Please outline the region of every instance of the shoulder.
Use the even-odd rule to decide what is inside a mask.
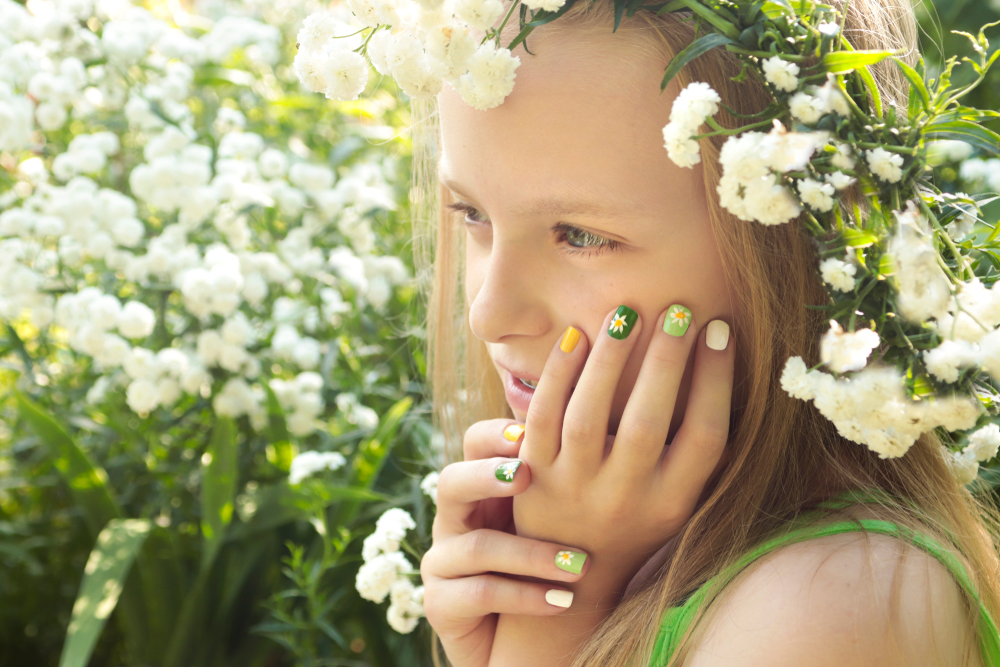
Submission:
[[[777,549],[760,558],[729,583],[707,612],[684,667],[719,667],[736,664],[742,667],[868,667],[940,667],[956,665],[981,667],[977,643],[972,634],[964,594],[958,582],[938,559],[916,546],[883,534],[852,532],[807,540]]]

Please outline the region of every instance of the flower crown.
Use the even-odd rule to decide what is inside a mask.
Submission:
[[[834,7],[809,0],[680,0],[642,5],[642,0],[615,0],[615,24],[638,11],[683,12],[697,24],[697,38],[668,63],[661,84],[661,91],[685,65],[713,48],[725,48],[743,63],[737,81],[755,78],[773,94],[770,104],[758,114],[741,116],[727,106],[707,83],[693,82],[677,95],[662,136],[670,158],[682,168],[700,162],[699,138],[726,134],[720,157],[723,173],[717,189],[721,205],[739,219],[775,226],[798,218],[817,242],[820,274],[830,297],[820,308],[828,314],[831,327],[821,340],[821,363],[810,369],[799,356],[787,359],[780,385],[793,397],[811,401],[843,436],[887,458],[902,456],[922,433],[938,430],[950,468],[962,484],[975,480],[980,462],[995,458],[1000,444],[1000,396],[992,381],[1000,377],[1000,228],[984,223],[980,206],[998,197],[944,193],[932,184],[926,158],[928,142],[959,139],[984,152],[1000,154],[1000,136],[978,123],[1000,114],[960,105],[959,99],[979,84],[1000,52],[989,55],[984,31],[968,36],[977,58],[949,58],[936,78],[927,78],[922,59],[912,67],[891,51],[856,51],[843,34],[844,15]],[[474,109],[498,106],[512,90],[519,59],[510,52],[536,28],[562,16],[577,0],[515,0],[505,12],[502,0],[348,0],[348,5],[362,23],[363,42],[353,50],[334,34],[339,24],[327,12],[308,16],[300,33],[295,69],[304,85],[333,99],[356,99],[368,81],[368,59],[379,73],[392,76],[404,92],[414,98],[434,96],[447,80]],[[901,110],[883,100],[869,67],[890,59],[910,83],[909,106]],[[961,61],[977,74],[971,85],[951,86],[952,72]],[[721,107],[748,124],[726,130],[712,118]],[[516,11],[520,31],[506,47],[500,47],[500,34]],[[852,185],[858,196],[849,201],[843,196]],[[477,43],[472,30],[486,33]]]

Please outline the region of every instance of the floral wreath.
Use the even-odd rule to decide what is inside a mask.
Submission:
[[[725,48],[743,63],[737,80],[758,79],[773,95],[770,105],[758,114],[741,116],[725,106],[709,84],[694,81],[677,95],[662,136],[670,158],[682,168],[700,163],[699,138],[727,134],[719,159],[724,171],[717,187],[721,205],[742,220],[773,226],[798,219],[818,242],[820,275],[827,288],[830,329],[821,340],[821,363],[810,369],[799,356],[787,359],[780,386],[793,397],[811,401],[845,438],[868,447],[884,459],[902,456],[923,432],[938,431],[950,469],[963,484],[975,480],[980,462],[995,458],[1000,444],[1000,395],[993,381],[1000,378],[1000,227],[983,222],[981,207],[999,196],[948,194],[935,187],[925,166],[928,141],[961,140],[984,152],[1000,154],[1000,136],[978,123],[1000,114],[961,105],[959,99],[981,83],[1000,51],[991,54],[983,31],[968,36],[977,58],[949,58],[936,78],[927,77],[922,59],[912,67],[891,51],[855,51],[843,34],[844,15],[834,7],[809,0],[680,0],[643,5],[641,0],[615,0],[615,24],[638,11],[683,12],[697,24],[696,39],[666,65],[661,92],[684,65],[715,47]],[[333,99],[356,99],[368,82],[368,60],[379,73],[391,76],[406,94],[415,98],[435,96],[447,80],[474,109],[499,106],[512,89],[519,59],[510,52],[536,28],[562,16],[577,0],[515,0],[504,15],[502,0],[348,0],[349,7],[363,24],[363,42],[353,51],[333,34],[340,24],[325,12],[308,16],[299,35],[295,69],[304,85]],[[906,113],[883,102],[869,66],[891,59],[911,85]],[[969,86],[951,86],[952,72],[960,62],[971,66],[977,76]],[[721,108],[749,123],[737,129],[725,129],[712,118]],[[505,48],[500,46],[500,33],[516,11],[520,31]],[[853,185],[864,208],[842,195]],[[471,31],[485,32],[478,44]]]

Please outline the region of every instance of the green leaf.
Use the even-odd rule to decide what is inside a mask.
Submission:
[[[512,51],[517,45],[524,41],[533,29],[550,22],[558,18],[564,14],[572,7],[576,0],[566,0],[565,4],[560,7],[556,12],[550,12],[545,10],[541,10],[533,14],[533,20],[527,23],[521,31],[510,43],[507,48]]]
[[[72,616],[60,659],[59,667],[86,667],[107,619],[115,608],[131,566],[150,531],[152,525],[148,520],[136,519],[112,519],[98,535],[97,542],[88,559],[79,592],[72,611]]]
[[[931,102],[929,93],[922,77],[911,67],[897,57],[893,56],[894,61],[911,84],[912,89],[918,94],[925,110],[929,110]]]
[[[864,83],[872,99],[872,104],[876,114],[880,119],[882,116],[882,109],[881,96],[878,87],[870,70],[866,67],[859,67],[856,71]]]
[[[666,68],[661,84],[661,91],[665,89],[668,84],[685,65],[715,47],[727,44],[734,44],[735,42],[724,35],[716,33],[711,33],[698,38],[682,50],[671,60]]]
[[[894,55],[895,51],[875,50],[856,50],[854,51],[836,51],[825,54],[821,61],[825,71],[833,73],[847,73],[879,62]]]
[[[231,418],[218,417],[213,430],[212,437],[207,453],[210,458],[205,469],[202,487],[202,517],[201,526],[204,540],[201,563],[201,570],[206,571],[210,568],[222,543],[225,530],[232,520],[236,488],[237,462],[235,426]]]
[[[963,120],[957,120],[949,122],[936,122],[925,126],[923,135],[926,140],[951,139],[963,141],[995,155],[1000,155],[1000,135],[977,123]]]
[[[106,472],[102,467],[93,462],[87,453],[78,446],[59,421],[51,414],[19,391],[13,390],[21,417],[29,424],[44,445],[52,462],[65,483],[90,530],[96,536],[111,520],[122,517],[121,510],[109,491]]]
[[[842,237],[848,246],[858,248],[870,246],[878,242],[878,237],[868,232],[848,227],[843,230]]]

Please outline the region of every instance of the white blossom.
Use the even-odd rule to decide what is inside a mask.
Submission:
[[[117,327],[120,333],[129,338],[144,338],[150,335],[154,328],[156,320],[155,315],[149,307],[138,301],[128,301],[117,316]]]
[[[820,264],[819,267],[823,281],[835,289],[846,293],[854,290],[856,282],[855,276],[856,272],[856,266],[852,263],[832,257],[823,260]]]
[[[907,211],[895,213],[898,221],[897,230],[889,245],[889,251],[895,266],[894,276],[898,285],[897,298],[900,314],[913,322],[922,322],[930,318],[945,315],[951,298],[951,283],[938,264],[938,253],[930,241],[926,223],[911,204]]]
[[[840,171],[837,171],[825,174],[824,179],[837,190],[842,190],[848,187],[854,183],[856,179],[855,179]]]
[[[503,14],[504,8],[501,0],[456,0],[454,7],[455,14],[464,21],[477,30],[484,31],[491,29],[499,17]],[[543,0],[543,4],[551,4],[558,1],[561,6],[566,0]]]
[[[814,371],[809,371],[801,357],[794,356],[787,359],[780,381],[782,389],[792,397],[804,400],[810,400],[815,398],[815,387],[819,374]]]
[[[356,577],[355,585],[361,597],[376,603],[381,603],[388,595],[393,585],[401,575],[405,575],[413,572],[413,566],[400,551],[389,553],[383,553],[362,564]]]
[[[289,477],[289,484],[298,485],[302,480],[323,470],[329,470],[334,471],[343,466],[346,462],[345,458],[338,452],[326,452],[306,451],[293,458],[290,468]]]
[[[366,60],[358,53],[338,47],[339,48],[329,48],[324,51],[325,58],[321,68],[326,87],[324,91],[327,98],[337,100],[356,100],[366,86],[368,79],[368,65]]]
[[[833,197],[835,192],[834,186],[828,183],[824,183],[808,178],[798,180],[797,185],[802,201],[807,205],[815,210],[822,212],[828,212],[834,207],[834,201]]]
[[[466,103],[478,110],[486,110],[500,105],[513,88],[516,70],[520,63],[520,59],[512,55],[509,49],[497,47],[490,41],[478,47],[475,53],[468,60],[469,71],[459,77],[457,89]]]
[[[798,87],[798,82],[799,67],[794,63],[783,59],[779,56],[775,55],[762,61],[762,66],[766,80],[778,89],[785,92],[790,92],[794,90]]]
[[[421,488],[424,493],[430,497],[435,504],[437,503],[437,485],[440,474],[438,471],[432,471],[425,476],[421,482]]]
[[[958,483],[962,485],[966,485],[972,483],[977,478],[979,465],[973,452],[967,448],[959,452],[949,451],[945,453],[945,459],[950,471]]]
[[[968,439],[968,444],[965,448],[974,459],[981,462],[988,461],[996,457],[1000,446],[1000,427],[995,423],[989,423],[972,433]]]
[[[790,112],[794,118],[808,125],[812,125],[819,121],[822,115],[827,111],[825,101],[820,97],[811,95],[804,92],[798,92],[790,98],[789,103]]]
[[[853,332],[844,332],[837,320],[830,320],[830,330],[822,337],[820,351],[821,359],[832,371],[839,373],[861,370],[865,365],[868,357],[874,349],[878,347],[880,340],[878,333],[870,329],[863,329]]]
[[[891,152],[882,147],[877,148],[865,151],[865,156],[869,167],[872,172],[881,179],[889,183],[895,183],[900,181],[902,177],[902,167],[904,160],[902,156]]]
[[[938,347],[923,352],[924,362],[929,372],[943,382],[952,383],[956,382],[962,368],[977,365],[978,361],[978,350],[971,344],[965,341],[944,340]]]

